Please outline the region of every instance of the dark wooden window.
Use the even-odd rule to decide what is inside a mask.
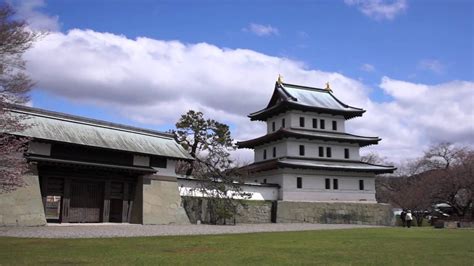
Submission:
[[[286,124],[285,126],[285,118],[282,119],[282,123],[281,127],[284,128],[285,128]]]
[[[344,151],[344,155],[346,159],[349,159],[350,157],[349,149],[347,148],[345,148]]]
[[[320,119],[320,129],[325,129],[325,120],[324,119]]]
[[[313,128],[317,128],[317,120],[318,119],[314,118],[312,120],[312,126]]]
[[[332,128],[333,130],[337,130],[337,121],[332,121]]]
[[[273,147],[273,157],[276,157],[276,147]]]
[[[330,180],[331,179],[327,178],[325,180],[325,189],[330,189]]]
[[[364,190],[365,189],[364,186],[364,180],[359,180],[359,190]]]
[[[153,167],[163,168],[167,168],[167,159],[162,157],[154,156],[153,155],[150,159],[150,166]]]
[[[305,118],[304,117],[300,117],[299,119],[300,127],[305,127]]]
[[[263,151],[263,158],[264,160],[267,159],[267,152],[265,148]]]
[[[327,147],[326,150],[326,155],[328,158],[332,157],[332,152],[331,147]]]
[[[300,156],[304,156],[305,154],[305,146],[303,145],[299,145],[299,154]]]
[[[333,179],[333,189],[336,190],[338,189],[338,179]]]
[[[319,149],[319,157],[324,157],[324,147],[320,146]]]
[[[275,131],[275,122],[272,122],[272,131]]]
[[[300,189],[301,189],[303,185],[302,182],[302,178],[301,177],[297,177],[297,188]]]

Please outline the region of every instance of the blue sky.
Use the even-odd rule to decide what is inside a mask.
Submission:
[[[431,84],[457,79],[472,79],[474,55],[473,44],[473,17],[474,2],[465,0],[443,1],[438,0],[408,1],[407,8],[393,19],[378,20],[364,15],[354,7],[346,4],[342,1],[306,1],[236,1],[236,5],[230,1],[47,1],[43,11],[48,14],[58,16],[62,31],[78,28],[125,35],[130,38],[143,36],[165,40],[177,40],[187,43],[207,42],[221,47],[250,49],[266,54],[287,57],[302,61],[310,67],[340,72],[353,77],[361,78],[372,84],[378,84],[380,77],[384,75]],[[278,29],[278,33],[263,38],[242,30],[251,23],[269,25]],[[436,60],[442,65],[440,73],[420,66],[421,60]],[[371,64],[377,69],[372,73],[363,72],[360,66],[364,64]]]
[[[474,22],[474,2],[465,0],[441,1],[379,0],[297,1],[56,1],[27,0],[14,2],[23,17],[30,21],[33,27],[49,29],[53,33],[45,43],[57,35],[64,39],[62,45],[81,39],[78,47],[90,39],[100,40],[88,49],[103,55],[110,52],[107,47],[116,46],[120,50],[131,53],[126,43],[141,37],[170,44],[174,41],[189,48],[202,42],[226,52],[243,49],[273,58],[288,60],[297,65],[295,72],[281,73],[287,82],[298,83],[335,78],[334,83],[338,85],[336,74],[348,79],[359,89],[344,88],[339,91],[350,91],[345,96],[349,104],[364,105],[368,101],[379,109],[378,104],[387,103],[384,110],[374,109],[380,112],[393,112],[389,105],[398,104],[402,110],[403,97],[394,92],[393,86],[405,86],[409,90],[422,90],[427,87],[442,94],[455,88],[456,81],[465,82],[467,96],[472,98],[472,89],[474,53]],[[78,88],[67,88],[73,81],[64,77],[58,69],[57,84],[46,79],[32,66],[28,69],[38,81],[37,89],[32,94],[33,105],[39,107],[134,125],[164,130],[171,127],[176,114],[165,116],[161,119],[149,119],[139,112],[135,104],[125,111],[120,108],[124,101],[107,101],[106,95],[127,98],[110,85],[109,91],[102,85],[95,90],[104,90],[104,94],[82,98],[70,92]],[[279,63],[276,71],[261,77],[261,83],[254,83],[259,90],[268,90],[246,109],[228,113],[210,100],[196,101],[195,105],[221,118],[238,131],[242,123],[239,117],[265,106],[277,73],[286,69]],[[472,102],[460,106],[459,119],[472,118]],[[420,124],[405,125],[403,117],[397,117],[401,121],[399,131],[407,130],[412,135]],[[196,77],[192,76],[193,68],[200,69],[200,61],[187,65],[189,78],[188,83],[195,83]],[[209,90],[220,90],[215,84],[233,89],[236,84],[223,84],[221,80],[209,83]],[[433,141],[458,137],[459,132],[451,132],[434,137]],[[41,57],[47,48],[32,51],[29,58],[33,66],[37,54]],[[103,49],[93,50],[100,45],[109,42],[110,37],[124,37],[119,41],[112,41]],[[72,66],[82,59],[79,51],[76,58],[63,58]],[[159,94],[162,81],[150,80],[146,85],[153,84]],[[171,100],[164,103],[152,103],[156,110],[172,104]],[[80,30],[81,37],[74,37],[69,32],[74,29]],[[86,30],[100,34],[99,38],[87,36]],[[431,142],[418,140],[418,150]],[[239,67],[233,72],[219,75],[239,75]],[[247,137],[253,134],[237,133],[238,137]],[[463,136],[472,134],[472,128],[468,128]],[[318,82],[309,86],[323,86],[324,82]],[[126,62],[113,59],[110,64]],[[374,129],[359,132],[376,133]],[[214,75],[212,70],[203,75]],[[182,86],[173,89],[177,90],[186,89]],[[296,73],[306,72],[302,77]],[[198,57],[206,59],[200,52]],[[82,70],[88,66],[80,64]],[[187,56],[194,57],[192,51]],[[94,83],[84,83],[89,86]]]

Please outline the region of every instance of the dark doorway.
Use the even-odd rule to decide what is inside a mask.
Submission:
[[[73,181],[71,184],[71,197],[69,211],[69,222],[78,222],[83,223],[92,222],[101,222],[102,211],[103,201],[103,187],[101,183],[97,182],[83,182]]]
[[[122,221],[123,201],[122,199],[121,199],[111,199],[110,202],[110,222],[112,222],[121,223]]]

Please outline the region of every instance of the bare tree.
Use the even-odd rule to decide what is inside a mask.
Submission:
[[[437,144],[433,145],[425,152],[424,159],[431,169],[448,169],[452,164],[457,162],[460,158],[459,157],[463,152],[465,148],[456,147],[456,146],[449,142],[442,142]]]
[[[460,147],[446,143],[441,143],[431,147],[425,153],[425,155],[408,163],[413,168],[408,171],[409,175],[392,178],[381,177],[376,179],[377,193],[378,197],[387,202],[400,207],[414,210],[414,213],[419,223],[422,219],[423,211],[429,209],[433,204],[440,203],[447,203],[454,208],[455,216],[464,219],[473,219],[472,207],[474,194],[474,150],[467,147]]]
[[[25,68],[25,62],[21,56],[25,53],[42,34],[42,33],[33,32],[28,29],[25,21],[18,20],[14,18],[15,13],[13,9],[9,4],[0,4],[0,191],[9,191],[25,184],[20,176],[27,170],[26,162],[22,155],[26,145],[27,139],[16,137],[7,133],[17,132],[25,129],[25,125],[21,123],[22,117],[11,115],[6,108],[13,104],[24,104],[29,100],[28,95],[33,83],[24,72]]]

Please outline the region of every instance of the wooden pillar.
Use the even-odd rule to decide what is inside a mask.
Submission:
[[[69,210],[70,206],[71,190],[71,179],[67,178],[65,178],[64,183],[64,192],[62,204],[61,218],[60,221],[61,223],[65,223],[69,222]]]
[[[42,199],[44,210],[46,216],[46,209],[48,189],[47,185],[48,183],[48,178],[46,177],[41,177],[41,182],[40,187]]]
[[[104,193],[103,212],[102,222],[109,222],[110,220],[110,205],[111,187],[111,182],[110,180],[106,180],[105,182]]]
[[[136,186],[132,185],[134,184],[129,184],[129,188],[130,192],[129,194],[130,196],[128,210],[128,215],[127,213],[128,218],[127,222],[130,223],[132,218],[131,218],[133,206],[134,201],[135,197],[135,194]]]
[[[125,182],[123,184],[123,196],[122,215],[122,223],[125,222],[129,222],[129,199],[130,197],[129,184]]]

